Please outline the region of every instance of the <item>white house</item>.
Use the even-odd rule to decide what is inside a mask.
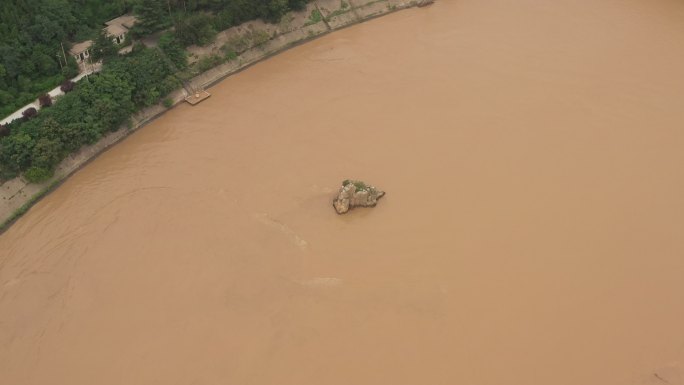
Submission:
[[[70,50],[68,54],[72,55],[78,64],[82,63],[90,57],[90,51],[89,51],[92,46],[93,42],[92,40],[88,40],[83,42],[74,44]]]
[[[133,15],[124,15],[109,21],[105,23],[106,25],[105,30],[108,36],[111,36],[113,40],[116,44],[121,44],[124,42],[126,35],[131,28],[136,24],[137,18]]]
[[[123,44],[130,29],[134,26],[138,19],[133,15],[124,15],[111,20],[105,23],[106,27],[104,29],[106,35],[110,37],[116,45]],[[74,44],[69,52],[80,66],[84,62],[90,57],[90,51],[89,51],[93,44],[92,40],[86,41]]]
[[[123,43],[128,30],[122,26],[117,24],[112,25],[108,25],[105,29],[107,36],[111,37],[114,43],[118,45]]]

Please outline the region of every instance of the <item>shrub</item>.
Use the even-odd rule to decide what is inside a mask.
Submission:
[[[281,18],[288,10],[288,0],[270,0],[268,1],[264,1],[259,8],[259,17],[265,21],[271,23],[275,23],[279,22]]]
[[[167,84],[166,78],[173,73],[170,63],[159,49],[155,48],[145,48],[127,55],[123,60],[112,61],[108,64],[107,68],[100,76],[106,72],[116,74],[116,76],[133,87],[132,94],[132,101],[137,107],[150,106],[159,102],[161,97],[165,96],[165,93],[171,90],[177,86]]]
[[[79,71],[79,69],[78,65],[73,57],[69,56],[67,59],[67,64],[62,70],[62,74],[65,78],[69,79],[74,77],[78,75]]]
[[[237,53],[242,53],[247,50],[250,46],[250,40],[247,32],[246,34],[235,36],[230,38],[229,41],[221,48],[225,52],[229,52],[231,51]]]
[[[116,56],[118,53],[118,49],[115,45],[114,42],[107,34],[104,30],[100,30],[99,34],[95,40],[91,49],[91,58],[95,61],[106,60]]]
[[[323,20],[323,16],[322,15],[318,9],[314,9],[311,13],[305,25],[310,25],[318,23],[322,21]]]
[[[124,38],[124,41],[119,45],[122,47],[126,47],[132,44],[132,35],[133,34],[127,33]]]
[[[225,55],[224,56],[226,60],[231,61],[237,59],[238,56],[236,52],[231,50],[223,50],[225,51]]]
[[[256,30],[251,33],[251,35],[252,45],[256,47],[264,44],[270,40],[271,38],[267,31],[261,30]]]
[[[197,67],[200,72],[204,72],[217,66],[223,63],[224,60],[225,59],[218,55],[213,55],[202,58],[197,64],[198,67]]]
[[[183,83],[179,79],[173,75],[169,75],[161,81],[158,87],[161,95],[162,96],[166,95],[175,90],[182,87]]]
[[[144,51],[147,48],[144,43],[143,43],[139,41],[135,41],[132,46],[131,51],[131,52],[136,53]]]
[[[4,137],[9,135],[10,134],[10,130],[9,126],[5,125],[0,125],[0,137]]]
[[[266,30],[256,30],[247,32],[241,35],[234,36],[225,44],[221,48],[225,54],[232,52],[240,54],[253,47],[256,47],[264,44],[272,38]]]
[[[31,161],[33,167],[35,167],[48,170],[55,166],[63,158],[62,151],[63,151],[61,142],[55,139],[41,138],[36,143],[32,150]]]
[[[174,103],[172,99],[170,98],[165,98],[163,102],[164,107],[169,108],[171,108],[172,107]]]
[[[300,11],[304,9],[306,7],[307,1],[308,0],[288,0],[288,4],[290,8],[296,11]]]
[[[18,132],[12,132],[12,134],[6,137],[2,138],[2,144],[0,147],[0,158],[2,161],[4,168],[14,171],[20,171],[25,169],[30,166],[32,150],[35,145],[35,141],[27,134],[18,129]]]
[[[56,75],[44,78],[44,79],[37,80],[32,81],[30,90],[32,94],[35,93],[34,97],[41,94],[47,90],[53,89],[56,85],[60,84],[64,78],[61,74],[56,74]]]
[[[24,120],[28,120],[38,115],[37,109],[33,107],[29,107],[29,108],[23,111],[22,114]]]
[[[215,37],[217,33],[212,24],[212,17],[203,13],[199,13],[178,19],[175,25],[175,35],[179,42],[186,46],[195,44],[201,46],[210,43]]]
[[[51,96],[48,94],[44,94],[39,97],[39,103],[41,107],[49,107],[53,104]]]
[[[178,69],[182,69],[187,67],[187,52],[182,46],[175,36],[170,33],[166,33],[160,37],[159,42],[159,47],[162,51],[171,61]]]
[[[351,180],[343,180],[342,185],[346,187],[347,185],[352,184],[355,186],[357,191],[367,191],[369,188],[365,183],[361,181]]]
[[[24,177],[31,183],[39,183],[44,181],[48,179],[53,175],[52,171],[39,167],[31,167],[24,173]]]
[[[65,93],[71,92],[74,89],[75,83],[70,80],[65,80],[60,86],[60,90]]]
[[[0,168],[0,183],[14,178],[18,175],[15,171],[6,169]]]
[[[139,20],[134,29],[143,34],[149,34],[166,28],[169,24],[166,9],[167,2],[161,0],[138,0],[134,8],[134,12],[138,15]]]
[[[215,29],[220,30],[218,31],[224,30],[236,25],[236,18],[233,12],[229,10],[222,10],[214,17],[213,22]]]

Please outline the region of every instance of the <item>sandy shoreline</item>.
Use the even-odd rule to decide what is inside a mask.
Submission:
[[[263,28],[272,35],[271,39],[263,45],[248,49],[235,60],[214,67],[192,78],[189,82],[192,88],[206,89],[214,86],[227,78],[281,53],[336,31],[398,11],[417,7],[421,1],[413,0],[348,0],[350,7],[343,9],[339,9],[341,2],[337,0],[317,0],[310,3],[305,11],[289,13],[283,17],[300,25],[288,26],[282,34],[276,27],[259,21],[252,21],[219,33],[218,41],[206,47],[190,47],[189,50],[195,61],[217,52],[222,42],[243,31]],[[173,102],[172,107],[164,107],[162,103],[145,109],[132,116],[130,126],[124,126],[117,131],[107,135],[94,144],[84,147],[61,162],[52,178],[42,183],[32,185],[20,177],[4,182],[0,187],[0,235],[4,232],[36,203],[46,196],[72,175],[107,150],[185,100],[189,94],[182,88],[167,95]],[[309,24],[306,18],[314,8],[318,10],[325,16],[321,22]]]

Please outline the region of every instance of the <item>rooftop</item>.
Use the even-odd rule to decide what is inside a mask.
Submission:
[[[126,28],[121,25],[117,24],[110,24],[112,25],[107,25],[107,27],[105,27],[106,33],[111,36],[117,36],[122,35],[128,32]]]
[[[111,26],[116,25],[121,26],[127,29],[131,28],[136,24],[137,20],[136,16],[128,14],[129,15],[123,15],[114,19],[111,20],[105,23],[107,26]]]
[[[73,55],[77,55],[87,50],[92,46],[93,42],[92,40],[88,40],[83,42],[77,43],[75,43],[70,50],[69,53]]]

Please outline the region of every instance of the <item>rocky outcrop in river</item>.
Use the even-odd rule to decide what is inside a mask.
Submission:
[[[355,207],[374,207],[379,199],[385,195],[384,191],[379,190],[373,186],[368,185],[361,181],[353,180],[344,180],[337,196],[333,202],[333,206],[338,214],[343,214]]]

